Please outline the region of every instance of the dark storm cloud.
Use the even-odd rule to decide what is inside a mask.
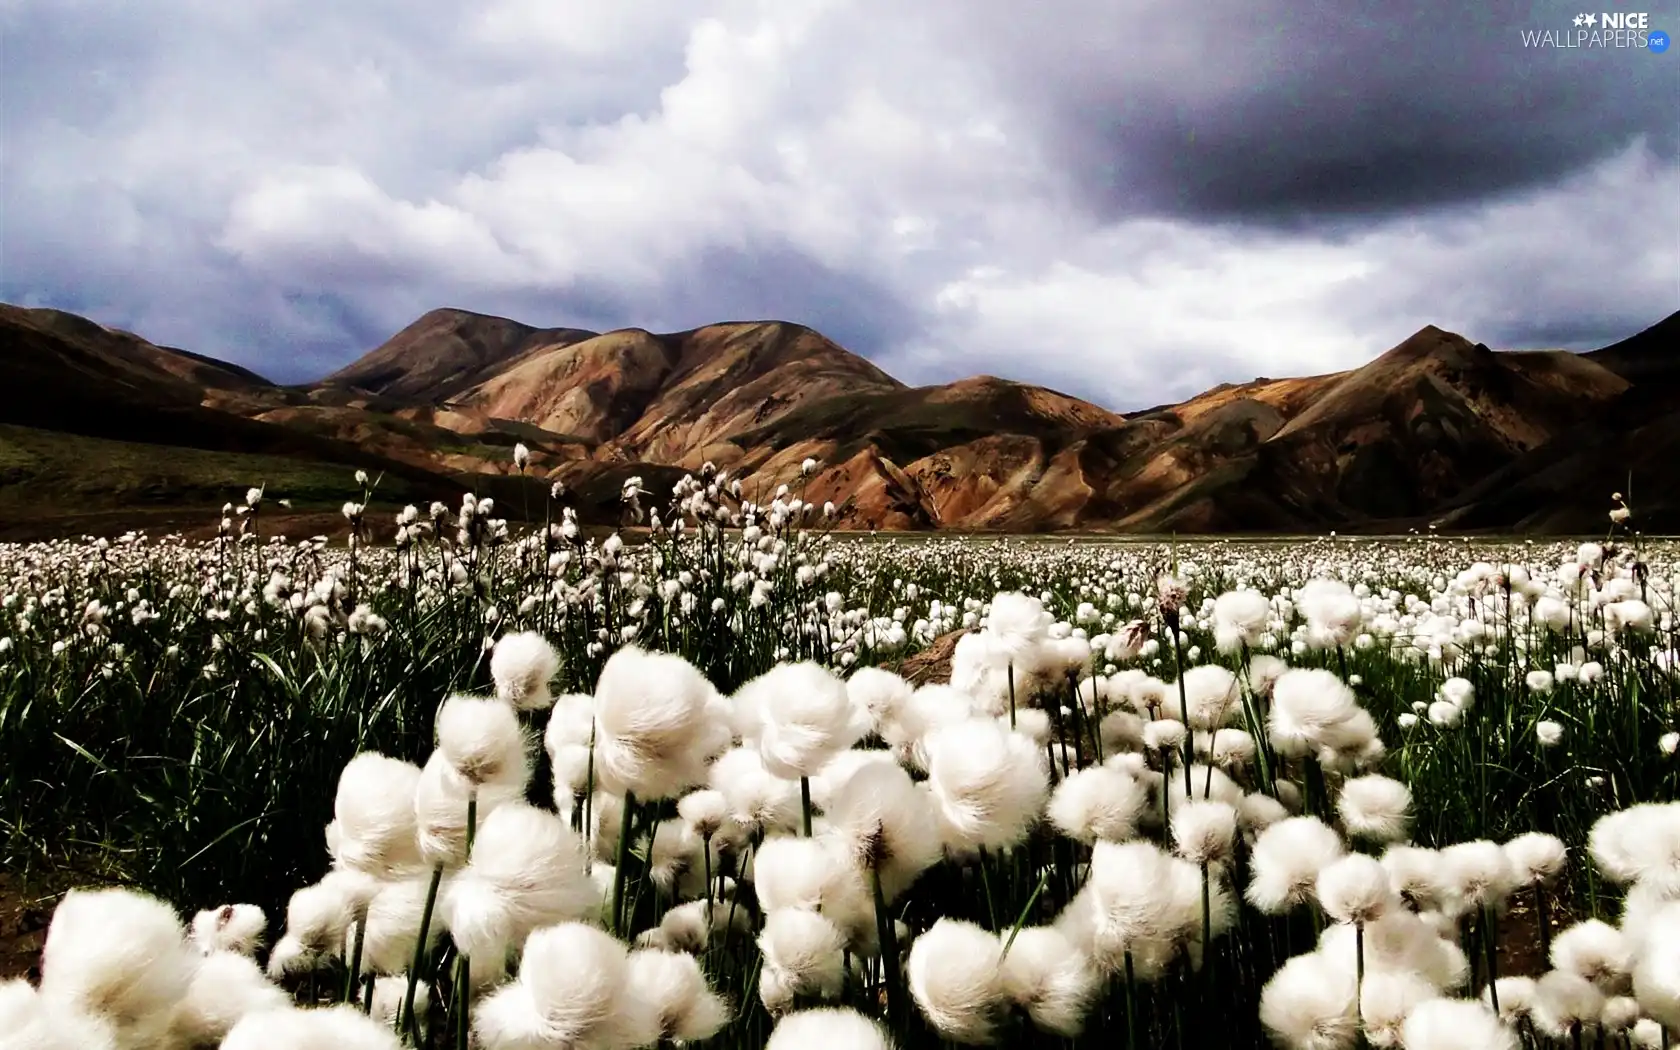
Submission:
[[[1145,212],[1286,224],[1349,215],[1373,217],[1410,209],[1480,200],[1549,183],[1624,149],[1639,135],[1661,156],[1673,158],[1679,129],[1680,62],[1639,49],[1546,49],[1523,46],[1523,30],[1568,29],[1577,9],[1611,4],[1466,4],[1456,0],[1391,3],[1278,0],[1228,0],[1211,4],[1088,4],[1083,7],[1085,35],[1068,54],[1047,55],[1034,40],[1050,40],[1059,51],[1069,42],[1046,24],[1044,37],[1025,35],[1044,9],[981,4],[967,29],[983,44],[1008,36],[1015,43],[992,51],[1026,90],[1021,101],[1044,121],[1086,205],[1106,220]]]

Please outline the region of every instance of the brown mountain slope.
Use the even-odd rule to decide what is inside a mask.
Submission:
[[[1338,375],[1293,381],[1266,380],[1203,395],[1184,405],[1137,416],[1119,426],[1095,430],[1063,449],[1051,449],[1036,463],[1018,449],[1012,458],[995,449],[983,462],[1013,466],[1017,483],[1006,506],[988,508],[991,520],[970,519],[963,524],[1065,528],[1102,527],[1154,531],[1278,530],[1329,525],[1343,527],[1426,514],[1528,452],[1587,420],[1627,389],[1627,382],[1584,359],[1565,354],[1499,354],[1431,326],[1362,368]]]
[[[1674,486],[1675,464],[1680,461],[1680,315],[1679,311],[1632,337],[1580,358],[1611,367],[1633,385],[1593,413],[1543,445],[1519,457],[1450,503],[1439,520],[1452,528],[1490,528],[1508,524],[1543,531],[1595,531],[1603,528],[1611,491],[1627,494],[1635,514],[1634,526],[1645,531],[1680,532],[1680,488]]]
[[[1345,375],[1260,447],[1260,472],[1246,483],[1264,485],[1287,505],[1312,519],[1349,523],[1372,518],[1403,518],[1424,513],[1587,417],[1628,387],[1625,380],[1574,355],[1500,354],[1430,325],[1366,366]]]
[[[191,504],[210,514],[225,501],[239,499],[248,487],[270,482],[274,497],[291,496],[307,501],[342,500],[356,495],[352,477],[359,468],[384,477],[386,497],[421,500],[458,498],[461,492],[490,485],[511,494],[513,485],[475,476],[458,478],[383,455],[376,449],[299,427],[252,418],[210,405],[223,397],[259,408],[284,397],[284,392],[251,372],[185,352],[157,346],[132,334],[110,330],[72,314],[0,306],[0,524],[131,508],[138,512]]]
[[[532,449],[532,475],[564,479],[597,513],[611,515],[622,478],[639,473],[653,493],[709,460],[743,480],[749,499],[766,500],[785,482],[811,501],[836,503],[843,527],[893,529],[1208,531],[1398,530],[1439,519],[1450,527],[1576,529],[1601,524],[1607,495],[1633,471],[1636,508],[1646,529],[1680,528],[1680,503],[1663,488],[1680,445],[1680,381],[1673,368],[1680,315],[1595,354],[1500,352],[1429,326],[1362,367],[1335,374],[1222,385],[1189,400],[1125,417],[1065,394],[989,376],[912,389],[810,329],[781,322],[729,323],[663,335],[632,329],[597,335],[569,329],[540,330],[488,316],[436,310],[348,368],[309,388],[277,388],[250,374],[60,314],[0,312],[0,383],[31,395],[0,400],[0,422],[196,448],[238,447],[335,462],[368,455],[446,485],[501,485],[516,441]],[[821,463],[812,477],[800,477],[807,457]]]
[[[919,519],[936,526],[967,528],[1019,528],[1038,517],[1050,521],[1047,503],[1056,484],[1044,484],[1051,458],[1085,434],[1124,424],[1122,417],[1075,398],[1046,389],[983,376],[940,386],[852,391],[809,401],[764,424],[732,435],[726,444],[707,446],[708,455],[726,451],[736,470],[758,480],[764,490],[794,478],[807,455],[832,466],[811,482],[807,498],[850,503],[847,520],[861,527],[886,528],[897,518]],[[848,492],[847,484],[858,471],[891,480],[877,494]]]
[[[1244,384],[1221,384],[1176,405],[1164,406],[1139,415],[1168,411],[1187,424],[1200,415],[1239,401],[1250,401],[1271,407],[1285,419],[1292,418],[1309,405],[1327,389],[1348,374],[1344,372],[1315,376],[1275,379],[1262,377]]]
[[[663,462],[690,460],[710,445],[727,441],[754,427],[773,424],[805,406],[861,393],[898,390],[904,386],[872,363],[803,326],[775,321],[712,325],[667,337],[678,353],[672,373],[663,390],[635,424],[614,441],[616,453]]]
[[[0,305],[0,343],[4,348],[2,367],[18,378],[38,371],[77,376],[89,384],[109,384],[122,389],[132,399],[148,403],[199,404],[207,391],[250,391],[270,389],[274,385],[256,373],[194,353],[155,345],[130,332],[106,328],[91,320],[63,311]]]
[[[714,325],[674,335],[654,335],[638,329],[610,333],[569,345],[543,349],[453,400],[452,405],[491,417],[519,419],[595,442],[610,443],[601,458],[680,464],[738,433],[779,419],[806,403],[859,392],[899,390],[902,385],[869,362],[802,326],[771,321]]]
[[[1680,381],[1680,311],[1676,311],[1652,326],[1626,339],[1582,356],[1632,382],[1641,383],[1651,380],[1670,382]]]
[[[551,347],[523,358],[479,385],[466,390],[448,404],[452,409],[488,418],[516,419],[598,444],[610,440],[638,420],[671,374],[673,353],[670,346],[642,330],[628,330],[596,336],[571,345]]]
[[[551,346],[563,346],[592,337],[596,333],[570,328],[538,329],[504,318],[447,308],[430,311],[377,348],[323,380],[321,384],[356,388],[396,399],[425,403],[442,401],[491,376],[523,354]]]

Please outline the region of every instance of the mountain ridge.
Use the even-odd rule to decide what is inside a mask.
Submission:
[[[760,495],[793,483],[813,502],[835,502],[840,527],[878,529],[1222,531],[1402,530],[1432,521],[1463,528],[1591,529],[1602,523],[1609,493],[1589,490],[1591,481],[1616,476],[1617,458],[1658,479],[1666,460],[1646,453],[1678,433],[1680,313],[1595,352],[1497,351],[1430,324],[1360,367],[1323,375],[1224,383],[1179,403],[1123,414],[1061,392],[990,375],[913,388],[805,325],[766,320],[725,322],[672,333],[546,328],[449,307],[428,312],[365,355],[314,383],[282,388],[249,370],[105,328],[73,314],[0,306],[0,335],[19,352],[0,355],[0,378],[31,382],[57,404],[125,404],[141,437],[156,414],[215,413],[214,425],[273,441],[284,431],[295,455],[344,460],[371,456],[444,486],[517,472],[510,451],[517,440],[532,450],[528,475],[596,491],[633,472],[668,481],[711,461]],[[52,420],[0,395],[0,421],[53,430]],[[1650,524],[1680,529],[1680,506],[1656,498]],[[800,469],[808,458],[822,464],[809,478]]]

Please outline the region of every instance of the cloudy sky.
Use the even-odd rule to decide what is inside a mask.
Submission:
[[[1438,0],[633,0],[0,0],[0,300],[68,309],[292,381],[315,378],[355,358],[428,309],[448,305],[511,316],[531,324],[672,331],[722,319],[782,318],[811,325],[912,383],[985,372],[1045,383],[1123,410],[1171,400],[1216,382],[1347,368],[1431,322],[1496,347],[1591,347],[1626,336],[1680,307],[1680,49],[1524,47],[1523,31],[1573,29],[1569,3]],[[1680,31],[1680,0],[1593,0],[1618,11],[1648,6],[1651,27]]]

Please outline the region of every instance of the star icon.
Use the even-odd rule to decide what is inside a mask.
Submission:
[[[1597,21],[1596,15],[1589,13],[1584,16],[1586,26],[1593,27]]]
[[[1582,14],[1577,14],[1573,20],[1573,24],[1577,27],[1583,26],[1586,22],[1586,16]]]

